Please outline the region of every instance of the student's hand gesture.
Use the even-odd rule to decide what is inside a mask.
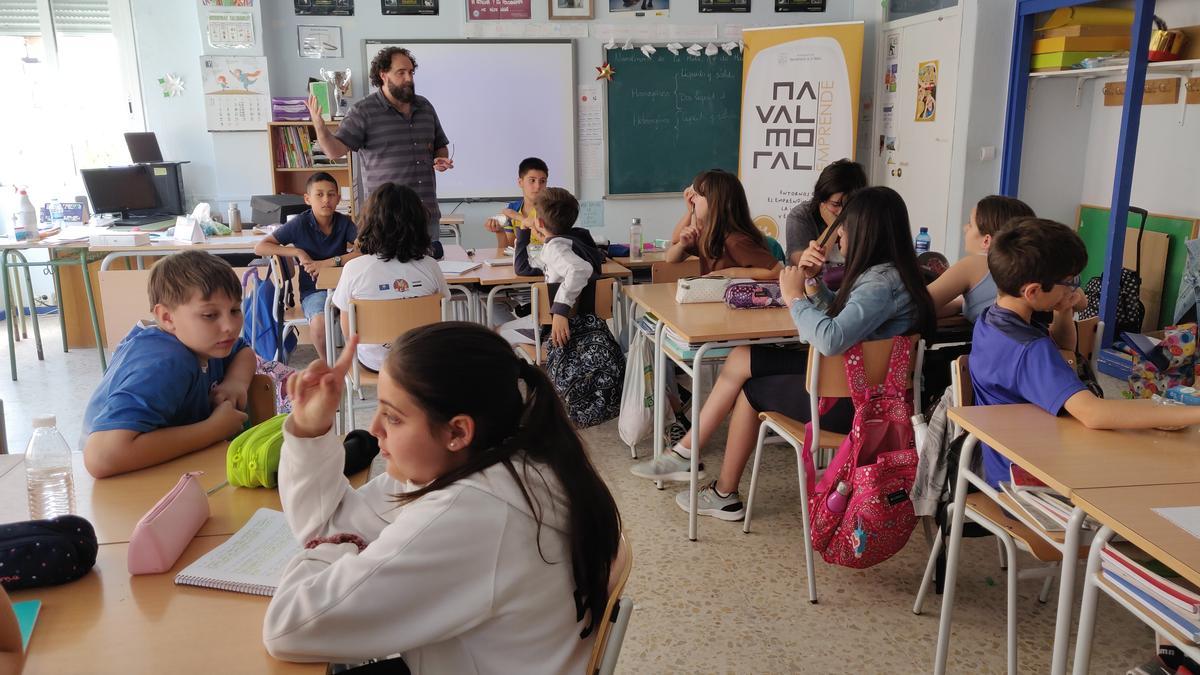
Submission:
[[[445,157],[436,157],[433,161],[434,170],[441,172],[454,168],[454,163],[452,159]]]
[[[696,194],[694,188],[690,185],[684,189],[683,194],[687,211],[689,213],[694,215],[695,205],[693,200]]]
[[[317,128],[324,127],[324,119],[322,115],[320,105],[316,96],[310,94],[305,103],[310,115],[310,119]]]
[[[545,227],[544,223],[541,218],[531,218],[526,221],[531,230],[544,242],[553,236]]]
[[[779,281],[782,298],[786,306],[790,307],[792,303],[795,299],[806,297],[805,288],[805,281],[806,277],[804,272],[800,267],[794,266],[786,266],[780,273]]]
[[[520,213],[510,208],[505,208],[501,213],[512,221],[521,222],[523,221],[524,216]]]
[[[551,332],[551,340],[554,345],[561,348],[566,345],[570,337],[569,325],[567,317],[559,314],[555,314],[552,319]]]
[[[486,230],[493,233],[497,233],[503,231],[503,226],[497,218],[490,218],[485,221],[484,226]]]
[[[686,247],[690,248],[696,245],[701,233],[700,227],[693,223],[693,224],[687,226],[680,231],[679,242]]]
[[[344,380],[356,356],[358,337],[351,337],[337,361],[332,367],[320,359],[313,361],[304,371],[294,374],[287,382],[287,392],[293,407],[290,416],[290,430],[295,436],[309,438],[321,436],[330,429],[344,390]]]
[[[321,270],[329,265],[329,260],[315,261],[308,259],[300,263],[306,273],[307,273],[315,280],[318,276]]]
[[[814,278],[818,276],[822,273],[825,262],[825,252],[814,239],[802,254],[799,263],[799,267],[806,278]]]
[[[210,391],[210,402],[214,409],[222,403],[227,401],[232,403],[237,410],[245,410],[247,403],[247,392],[245,388],[237,385],[231,385],[228,381],[224,381],[212,387]]]
[[[215,406],[208,419],[222,438],[230,438],[240,433],[243,429],[249,415],[237,409],[232,401],[226,400]]]

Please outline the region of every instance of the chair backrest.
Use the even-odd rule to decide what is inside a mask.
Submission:
[[[625,537],[622,532],[616,556],[611,567],[607,601],[603,616],[598,624],[596,636],[586,673],[590,675],[597,673],[608,649],[618,604],[632,568],[633,560],[632,552]],[[619,648],[619,642],[615,642],[612,647]]]
[[[594,303],[596,315],[603,320],[610,320],[613,316],[613,305],[615,281],[609,278],[596,279],[593,285],[595,294]],[[550,312],[552,298],[546,282],[539,282],[534,284],[532,296],[537,298],[538,321],[540,325],[549,325],[552,321],[552,316]]]
[[[969,370],[968,355],[963,355],[958,357],[951,365],[951,372],[953,399],[953,406],[974,406],[974,400],[973,387]]]
[[[1099,317],[1094,317],[1087,319],[1079,320],[1075,322],[1077,328],[1078,336],[1076,350],[1085,360],[1092,361],[1095,355],[1099,331],[1101,326]]]
[[[256,425],[273,417],[277,414],[275,403],[276,401],[274,381],[268,376],[264,374],[256,374],[252,377],[247,396],[247,414],[251,425]]]
[[[410,329],[439,322],[442,317],[442,305],[443,297],[440,293],[413,298],[374,300],[356,299],[351,301],[349,322],[352,335],[357,335],[361,344],[388,344]]]
[[[690,259],[675,263],[665,262],[659,262],[651,264],[651,283],[670,283],[684,277],[700,275],[701,271],[699,259]]]
[[[833,356],[820,356],[818,350],[810,346],[806,383],[806,390],[813,394],[814,366],[818,369],[816,376],[816,397],[849,398],[851,394],[845,371],[845,360],[843,355]],[[862,343],[865,366],[869,385],[882,384],[887,377],[893,339],[889,338]],[[912,346],[910,353],[910,371],[906,377],[911,387],[913,383],[913,374],[919,366],[919,354],[917,350],[920,339],[918,335],[908,336]]]

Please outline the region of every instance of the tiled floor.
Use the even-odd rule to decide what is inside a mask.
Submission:
[[[808,604],[793,456],[783,445],[767,448],[752,534],[743,534],[740,524],[701,518],[698,542],[686,540],[686,514],[673,503],[677,485],[662,491],[627,472],[632,461],[612,422],[582,433],[616,498],[634,551],[634,570],[625,593],[636,602],[618,669],[625,673],[704,672],[757,673],[928,672],[932,667],[941,596],[930,596],[923,616],[910,611],[928,552],[919,529],[902,553],[873,569],[857,571],[816,563],[819,605]],[[10,448],[20,453],[27,441],[30,415],[44,411],[56,412],[63,434],[73,443],[79,432],[79,418],[101,373],[95,349],[61,353],[56,319],[42,319],[46,361],[37,362],[32,341],[18,344],[20,382],[0,376],[0,398],[4,401]],[[1001,673],[1005,671],[1004,572],[999,569],[995,541],[987,538],[965,541],[950,660],[952,673]],[[1092,664],[1094,673],[1121,673],[1149,658],[1153,648],[1152,632],[1102,595]],[[1019,589],[1020,672],[1047,673],[1055,613],[1054,599],[1044,606],[1036,601],[1040,581],[1025,581]],[[292,363],[302,363],[313,357],[304,347]],[[709,466],[719,466],[718,450],[705,457]]]

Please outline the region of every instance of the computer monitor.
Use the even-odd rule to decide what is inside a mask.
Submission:
[[[126,132],[124,136],[132,162],[136,164],[159,162],[164,160],[154,132]]]
[[[135,165],[134,166],[82,169],[80,173],[94,213],[120,213],[123,220],[128,220],[131,211],[140,211],[163,208],[152,177],[150,167]]]

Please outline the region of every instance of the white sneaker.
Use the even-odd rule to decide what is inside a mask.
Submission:
[[[742,521],[745,515],[744,505],[737,492],[735,492],[725,498],[716,493],[715,482],[701,487],[697,497],[697,515],[711,516],[726,521]],[[686,512],[690,512],[690,491],[686,490],[677,494],[676,502],[679,507]]]
[[[653,480],[676,481],[689,481],[691,476],[690,469],[690,459],[681,456],[673,450],[668,450],[658,458],[636,464],[631,467],[631,473],[636,476]],[[698,468],[699,479],[705,476],[703,463],[701,462]]]

